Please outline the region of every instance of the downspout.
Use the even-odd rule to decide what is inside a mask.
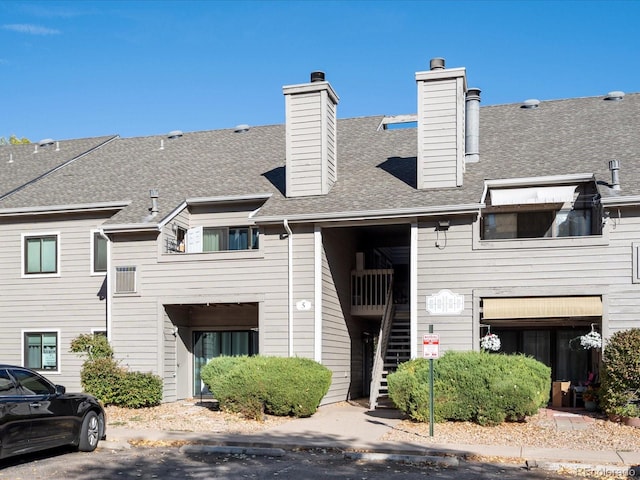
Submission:
[[[105,278],[106,286],[106,306],[105,325],[107,337],[108,340],[111,341],[111,298],[112,300],[111,289],[110,275],[111,269],[111,250],[110,241],[109,237],[105,234],[103,229],[101,228],[97,230],[101,237],[105,239],[107,243],[107,270]]]
[[[288,224],[288,220],[284,218],[283,225],[287,233],[288,247],[288,321],[288,346],[289,350],[288,353],[289,357],[293,357],[293,283],[293,242],[292,231]]]

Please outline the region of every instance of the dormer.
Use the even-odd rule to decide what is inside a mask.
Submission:
[[[327,194],[337,179],[337,140],[336,109],[339,99],[332,87],[325,79],[324,72],[312,72],[310,83],[282,87],[285,97],[286,119],[286,197],[301,197]]]
[[[422,189],[457,187],[462,185],[465,165],[465,107],[467,87],[465,68],[445,69],[444,58],[435,58],[430,61],[430,71],[416,73],[418,105],[417,133],[418,137],[417,176],[417,188]]]

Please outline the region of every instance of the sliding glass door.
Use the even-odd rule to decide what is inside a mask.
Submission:
[[[206,386],[202,383],[200,372],[202,367],[211,359],[220,356],[232,356],[253,355],[257,353],[257,331],[252,330],[248,331],[199,331],[193,332],[193,356],[194,360],[193,381],[193,392],[194,396],[207,395],[211,395]]]

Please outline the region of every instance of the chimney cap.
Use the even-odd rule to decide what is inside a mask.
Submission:
[[[244,133],[249,131],[250,127],[248,124],[240,124],[234,127],[234,133]]]
[[[170,139],[174,139],[179,138],[183,136],[183,132],[180,130],[173,130],[169,132],[168,131],[167,137]]]
[[[42,147],[52,145],[55,143],[53,139],[49,138],[46,138],[41,140],[37,143]]]
[[[321,71],[315,71],[310,73],[310,82],[312,83],[325,81],[325,72]]]
[[[440,57],[437,57],[430,60],[430,70],[440,70],[445,69],[445,59]]]

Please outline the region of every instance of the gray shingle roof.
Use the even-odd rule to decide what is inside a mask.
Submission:
[[[0,209],[129,201],[130,205],[111,219],[109,223],[126,224],[143,222],[148,214],[150,188],[158,189],[160,214],[155,221],[167,215],[187,198],[273,193],[259,214],[263,217],[302,216],[316,214],[333,215],[356,212],[466,205],[480,202],[485,179],[514,178],[585,173],[594,173],[599,181],[609,182],[608,160],[620,160],[621,196],[640,196],[640,165],[637,152],[640,127],[640,94],[627,94],[623,101],[605,101],[602,96],[541,102],[538,109],[523,109],[517,104],[480,107],[480,163],[467,165],[463,187],[432,190],[416,190],[416,129],[376,131],[382,116],[338,120],[338,180],[328,195],[289,199],[284,196],[285,125],[254,127],[245,133],[222,130],[185,133],[181,138],[170,140],[163,136],[117,139],[23,190],[0,201]],[[603,195],[608,195],[608,188],[602,188]]]
[[[46,146],[41,146],[37,144],[28,144],[6,145],[0,146],[0,198],[34,180],[69,161],[74,159],[96,148],[113,137],[111,136],[60,141]]]

